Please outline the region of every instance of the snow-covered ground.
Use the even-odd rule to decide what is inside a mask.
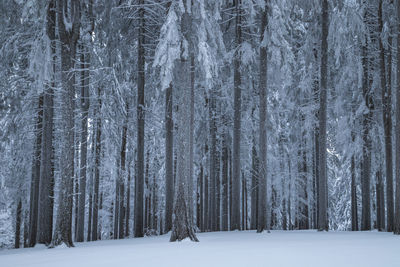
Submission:
[[[400,237],[389,233],[369,232],[327,232],[305,231],[273,231],[269,233],[257,234],[253,231],[246,231],[242,232],[223,232],[198,234],[199,243],[187,241],[172,243],[168,242],[169,236],[138,238],[140,239],[112,240],[85,243],[81,244],[77,243],[75,248],[67,248],[63,247],[52,249],[41,247],[26,249],[0,251],[0,267],[87,267],[91,266],[100,267],[121,267],[125,266],[140,267],[177,267],[181,266],[196,267],[228,266],[253,267],[261,266],[280,267],[359,267],[400,267]]]

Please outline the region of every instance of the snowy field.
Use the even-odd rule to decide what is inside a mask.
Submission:
[[[180,266],[195,267],[234,266],[247,267],[267,266],[272,267],[369,267],[400,267],[400,237],[390,233],[368,232],[331,232],[301,231],[273,231],[269,234],[256,234],[253,230],[243,232],[223,232],[198,234],[199,243],[185,241],[178,243],[168,243],[169,236],[149,237],[137,239],[115,240],[92,242],[80,244],[76,243],[76,248],[68,248],[62,247],[51,249],[40,247],[25,249],[0,251],[0,267],[93,267],[122,267],[126,266],[139,267],[176,267]]]

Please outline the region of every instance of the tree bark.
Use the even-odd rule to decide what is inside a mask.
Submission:
[[[318,188],[319,192],[318,197],[319,206],[318,215],[318,231],[328,231],[327,206],[327,156],[326,152],[327,144],[326,127],[327,121],[327,89],[328,67],[328,42],[327,42],[329,26],[328,0],[322,0],[322,32],[321,55],[321,67],[320,98],[319,121],[319,184]]]
[[[165,122],[165,129],[166,133],[165,142],[165,157],[166,179],[166,188],[165,221],[165,232],[169,232],[172,228],[173,199],[174,191],[174,186],[173,163],[174,159],[173,154],[173,128],[172,107],[173,103],[172,92],[172,84],[166,89],[166,99]]]
[[[241,73],[240,69],[241,53],[239,52],[242,40],[242,31],[241,12],[242,6],[241,0],[235,0],[235,38],[236,50],[233,63],[234,67],[234,114],[233,137],[233,152],[232,159],[233,163],[232,184],[232,209],[231,230],[240,230],[240,189],[241,173],[240,156],[241,122]]]
[[[98,113],[96,123],[96,133],[95,156],[95,168],[94,181],[93,202],[92,225],[92,233],[91,235],[92,241],[96,241],[98,238],[98,222],[99,200],[99,190],[100,176],[101,152],[102,146],[101,142],[102,128],[102,121],[101,117],[102,103],[102,93],[100,87],[98,87]]]
[[[363,95],[367,112],[363,114],[363,128],[362,132],[363,144],[363,155],[361,173],[362,206],[361,223],[361,230],[371,230],[371,214],[370,191],[371,160],[371,146],[370,131],[372,114],[373,104],[371,88],[370,73],[370,68],[371,66],[369,58],[368,58],[369,46],[368,36],[365,36],[365,43],[362,47],[362,58],[363,78],[362,85]],[[369,22],[369,14],[368,7],[364,15],[364,22],[367,28],[370,27]]]
[[[36,139],[35,140],[34,150],[34,154],[32,166],[32,173],[30,193],[30,209],[29,232],[29,247],[34,247],[37,241],[38,219],[39,190],[40,178],[41,152],[43,116],[43,95],[40,95],[38,102],[38,111],[36,119],[35,130]]]
[[[260,100],[259,113],[259,160],[258,197],[258,217],[257,232],[260,233],[264,230],[270,231],[270,226],[268,222],[267,215],[268,210],[267,205],[268,196],[267,195],[267,136],[266,127],[267,105],[267,77],[268,69],[267,50],[267,46],[263,44],[264,37],[268,27],[268,1],[264,1],[265,5],[261,17],[261,26],[260,30],[261,34],[260,59],[260,67],[259,102]]]
[[[75,142],[74,137],[74,113],[75,89],[73,75],[73,69],[74,65],[73,60],[76,53],[76,46],[80,31],[80,5],[78,0],[71,0],[71,5],[68,9],[66,0],[57,0],[58,24],[58,28],[61,45],[61,73],[62,95],[63,103],[62,107],[63,137],[61,147],[61,158],[60,163],[61,175],[61,180],[59,196],[59,204],[56,222],[56,227],[52,242],[52,246],[56,246],[64,243],[69,247],[73,247],[71,228],[71,222],[73,191],[74,146]],[[71,29],[64,24],[65,20],[72,24]]]
[[[396,235],[400,235],[400,123],[396,123],[395,133],[396,141],[395,153],[396,159],[396,182],[395,209],[394,228],[393,230]],[[400,122],[400,62],[400,30],[397,33],[397,79],[396,102],[396,122]],[[399,30],[400,28],[400,0],[397,0],[397,24]]]
[[[144,214],[143,210],[144,206],[143,204],[144,190],[144,123],[145,117],[144,96],[145,74],[144,69],[145,61],[144,40],[145,36],[144,7],[144,0],[139,0],[139,19],[138,42],[138,93],[137,116],[138,123],[137,132],[137,173],[135,181],[135,201],[134,220],[135,224],[134,235],[136,237],[143,237],[144,233],[143,220],[144,220],[143,216]]]
[[[228,231],[229,214],[228,207],[228,156],[227,137],[226,126],[224,126],[224,132],[222,138],[222,221],[221,230],[224,231]]]
[[[15,237],[14,248],[20,248],[20,241],[21,223],[21,219],[22,207],[22,203],[19,199],[16,211],[16,216],[15,233]]]
[[[386,76],[385,51],[383,44],[382,38],[380,36],[379,40],[380,68],[380,77],[382,97],[383,113],[382,111],[383,118],[385,146],[386,180],[386,189],[387,211],[387,231],[389,232],[393,231],[393,214],[394,210],[393,203],[393,168],[392,145],[392,134],[391,95],[392,95],[391,88],[387,83]],[[378,14],[379,30],[378,34],[381,34],[383,31],[383,21],[382,17],[383,7],[383,0],[379,0]],[[388,65],[388,69],[390,69],[392,65]]]
[[[357,231],[359,230],[358,223],[358,212],[357,197],[357,193],[356,174],[355,157],[354,152],[351,158],[351,204],[352,224],[352,231]],[[352,142],[354,145],[355,138],[355,134],[353,130],[351,133]]]
[[[190,78],[190,65],[189,50],[189,45],[185,46],[184,42],[191,43],[191,16],[190,9],[185,1],[180,21],[182,37],[181,50],[181,58],[175,61],[174,72],[174,77],[175,87],[178,93],[178,97],[179,109],[177,114],[178,128],[177,138],[178,142],[177,159],[177,172],[176,179],[174,212],[172,233],[170,239],[171,242],[184,240],[186,237],[193,241],[198,241],[194,231],[192,215],[190,206],[191,204],[189,194],[192,194],[190,186],[190,167],[192,163],[190,161],[190,139],[191,131],[187,126],[190,125],[191,95],[190,90],[191,83]]]

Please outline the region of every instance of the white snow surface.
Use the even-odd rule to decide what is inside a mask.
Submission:
[[[258,234],[253,231],[202,233],[198,234],[199,242],[197,243],[185,240],[181,242],[169,243],[169,235],[131,239],[77,243],[75,248],[62,247],[54,249],[47,249],[42,246],[33,248],[6,250],[0,251],[0,267],[34,267],[38,266],[43,267],[88,267],[92,266],[99,267],[107,266],[118,267],[126,266],[141,267],[177,267],[181,266],[194,267],[233,266],[248,267],[268,266],[273,267],[359,267],[400,267],[400,237],[390,233],[372,232],[319,232],[308,230],[310,231],[273,231],[269,233]]]

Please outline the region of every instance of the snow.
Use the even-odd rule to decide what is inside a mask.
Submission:
[[[77,244],[75,248],[67,248],[47,249],[42,247],[14,250],[6,250],[0,251],[0,267],[34,267],[93,266],[100,267],[111,266],[115,267],[128,266],[153,267],[153,266],[172,267],[187,266],[191,267],[236,266],[247,266],[256,267],[260,266],[283,267],[348,267],[360,266],[367,267],[371,266],[400,267],[400,237],[390,233],[372,232],[318,232],[311,230],[307,231],[273,231],[269,233],[258,234],[253,231],[204,233],[198,234],[199,242],[168,242],[170,235],[133,239],[100,241]]]

